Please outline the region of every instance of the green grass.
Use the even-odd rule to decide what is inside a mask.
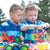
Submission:
[[[50,35],[47,35],[48,40],[50,41]]]

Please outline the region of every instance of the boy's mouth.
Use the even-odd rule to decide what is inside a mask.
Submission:
[[[32,20],[33,23],[35,20]]]
[[[31,21],[34,22],[34,20]]]

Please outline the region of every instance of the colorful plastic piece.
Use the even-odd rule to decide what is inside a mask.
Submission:
[[[24,45],[22,46],[21,46],[20,50],[28,50],[28,47]]]
[[[16,44],[17,43],[21,41],[19,37],[16,37],[15,40]]]
[[[4,46],[2,45],[0,45],[0,50],[4,50]]]
[[[38,45],[37,43],[37,50],[48,50],[48,44],[43,43],[39,43]]]
[[[5,50],[12,50],[12,46],[7,46]]]
[[[38,35],[36,34],[32,34],[31,32],[31,39],[34,40],[38,40]]]

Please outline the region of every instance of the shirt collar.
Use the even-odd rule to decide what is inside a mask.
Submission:
[[[25,21],[29,24],[35,24],[37,22],[31,23],[29,20]]]
[[[7,22],[10,26],[20,26],[20,23],[17,23],[17,25],[13,24],[9,19]]]

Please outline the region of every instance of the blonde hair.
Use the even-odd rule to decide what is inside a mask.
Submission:
[[[25,13],[26,12],[29,10],[38,10],[38,7],[34,4],[28,4],[25,9]]]
[[[10,11],[8,12],[13,12],[20,9],[21,10],[23,11],[23,8],[20,6],[16,4],[14,4],[10,7]]]

